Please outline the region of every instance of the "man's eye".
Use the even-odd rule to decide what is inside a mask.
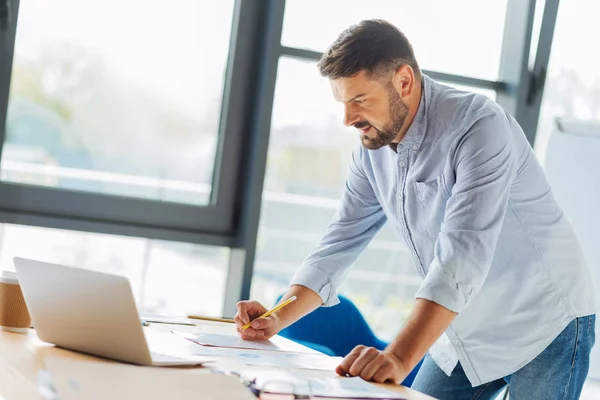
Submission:
[[[365,102],[365,100],[363,99],[358,99],[354,101],[357,102],[355,103],[361,104]]]

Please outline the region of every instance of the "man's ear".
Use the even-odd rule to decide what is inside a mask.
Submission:
[[[403,64],[397,68],[392,79],[393,84],[395,88],[402,98],[405,98],[411,95],[415,86],[415,76],[414,71],[411,66],[407,64]]]

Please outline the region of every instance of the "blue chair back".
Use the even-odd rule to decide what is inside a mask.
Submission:
[[[332,307],[321,307],[280,332],[281,336],[300,343],[329,355],[344,357],[358,344],[383,350],[387,347],[388,343],[381,340],[374,334],[361,312],[347,297],[339,296],[340,303]],[[418,370],[419,364],[403,382],[403,386],[410,386]],[[277,299],[278,303],[282,296]]]

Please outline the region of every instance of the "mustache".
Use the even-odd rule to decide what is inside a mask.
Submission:
[[[354,123],[353,126],[358,129],[362,129],[367,127],[371,125],[368,121],[361,121]]]

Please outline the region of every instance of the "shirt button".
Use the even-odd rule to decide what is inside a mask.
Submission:
[[[411,148],[414,148],[412,149],[416,151],[420,148],[419,147],[418,145],[415,145]]]
[[[405,161],[400,161],[399,164],[402,168],[403,167],[406,165]]]

